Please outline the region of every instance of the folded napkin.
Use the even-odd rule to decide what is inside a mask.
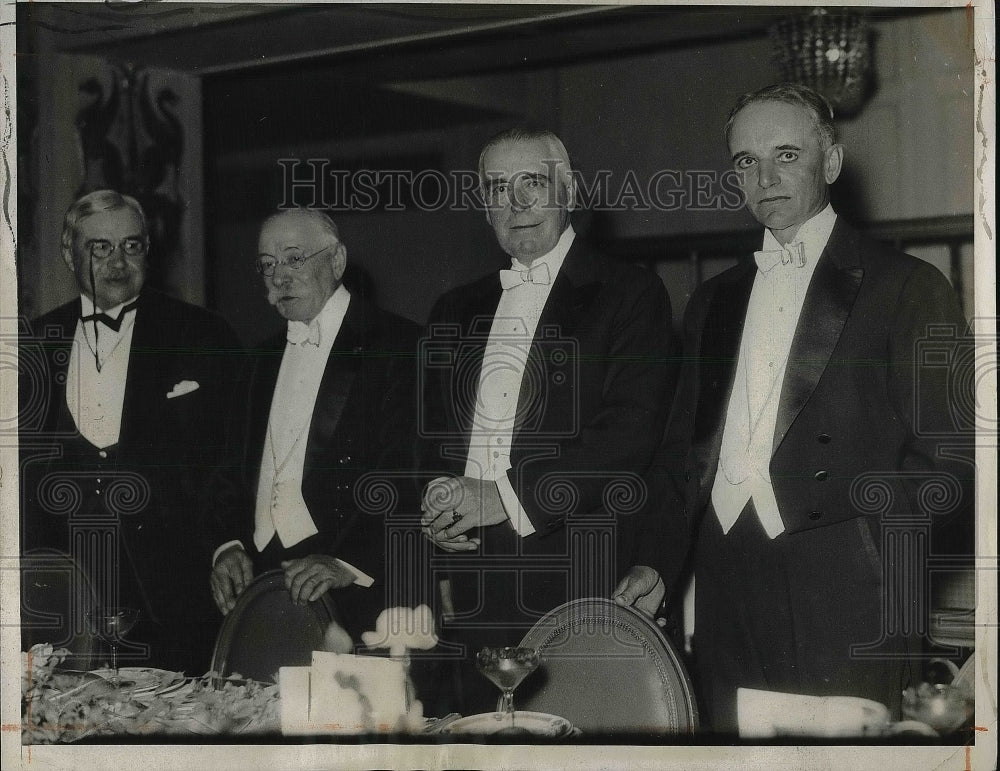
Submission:
[[[887,735],[890,727],[890,712],[885,706],[872,700],[843,696],[815,696],[742,688],[737,690],[737,711],[739,734],[741,738],[760,739],[783,736],[842,737],[871,737]]]
[[[395,731],[407,713],[406,674],[402,661],[384,658],[314,651],[311,667],[282,667],[279,672],[282,732],[287,735],[315,733],[339,733],[346,734]]]

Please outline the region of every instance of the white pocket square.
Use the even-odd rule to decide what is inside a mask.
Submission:
[[[198,389],[200,386],[197,381],[183,380],[178,382],[166,396],[169,399],[185,395]]]

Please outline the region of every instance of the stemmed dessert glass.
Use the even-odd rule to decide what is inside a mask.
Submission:
[[[501,690],[503,697],[503,708],[495,714],[497,720],[503,719],[504,715],[509,715],[513,726],[514,718],[513,692],[527,676],[536,670],[540,663],[540,657],[537,649],[520,647],[504,647],[494,648],[488,647],[481,650],[477,655],[476,661],[478,670]]]
[[[126,607],[104,607],[88,611],[86,615],[87,624],[91,632],[108,644],[111,649],[112,661],[112,674],[111,683],[116,687],[126,687],[132,683],[122,680],[119,674],[117,662],[117,654],[119,645],[125,637],[135,626],[141,613],[138,609]]]

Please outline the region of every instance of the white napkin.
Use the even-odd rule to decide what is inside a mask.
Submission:
[[[782,736],[843,737],[868,737],[885,735],[889,729],[890,713],[884,705],[874,701],[855,697],[837,696],[824,697],[739,688],[737,692],[737,711],[739,734],[741,738],[760,739]]]
[[[376,657],[313,651],[309,716],[311,723],[325,730],[340,733],[355,733],[373,731],[391,732],[406,712],[405,670],[401,661]]]
[[[281,730],[283,735],[299,735],[313,733],[309,720],[310,684],[311,667],[280,667],[279,672],[280,706]]]

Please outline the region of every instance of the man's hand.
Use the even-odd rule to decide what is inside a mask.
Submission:
[[[642,565],[632,567],[619,583],[614,592],[613,599],[617,604],[634,607],[649,617],[654,616],[663,600],[665,592],[665,587],[658,573],[653,568]]]
[[[251,560],[242,547],[234,545],[220,554],[213,567],[210,579],[210,584],[214,600],[221,613],[226,616],[233,608],[237,598],[251,581],[253,577],[253,569]]]
[[[478,548],[480,539],[467,537],[465,533],[474,528],[499,524],[508,520],[496,484],[491,481],[462,476],[453,478],[439,478],[430,483],[425,490],[421,523],[423,532],[441,548],[448,551],[471,551]]]
[[[316,600],[329,590],[347,587],[354,583],[356,576],[331,555],[313,554],[299,559],[284,561],[280,564],[285,572],[285,583],[295,604],[302,605]]]

